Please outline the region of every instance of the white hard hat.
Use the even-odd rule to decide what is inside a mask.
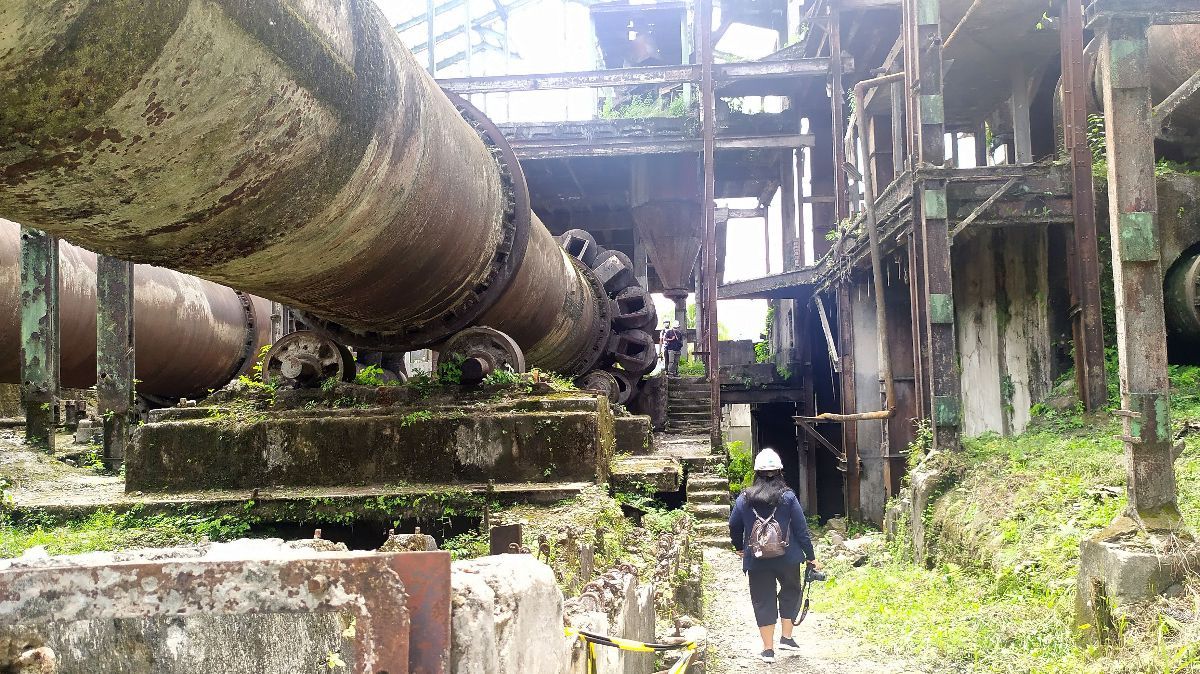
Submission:
[[[771,471],[782,470],[783,466],[779,455],[773,450],[769,448],[763,448],[755,458],[754,469],[756,472],[763,471]]]

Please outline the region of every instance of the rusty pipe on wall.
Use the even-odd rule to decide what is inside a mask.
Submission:
[[[21,12],[0,12],[0,32],[13,39],[0,64],[0,214],[118,258],[165,266],[245,290],[298,309],[308,326],[349,346],[396,352],[440,344],[468,326],[485,324],[512,336],[535,366],[580,375],[615,349],[653,349],[653,338],[629,331],[621,333],[606,321],[610,301],[590,271],[564,253],[531,210],[520,166],[496,127],[464,101],[447,97],[404,46],[371,0],[162,0],[152,3],[115,3],[92,0],[62,8],[34,3]]]
[[[884,297],[885,287],[882,270],[882,254],[880,248],[876,208],[876,188],[867,145],[868,132],[866,119],[865,94],[868,89],[904,80],[905,72],[899,72],[859,82],[853,89],[857,112],[857,124],[865,165],[861,171],[863,179],[866,229],[868,233],[875,297],[877,331],[880,347],[880,374],[884,381],[886,404],[886,416],[890,417],[896,409],[895,387],[890,356],[891,350],[887,320],[887,309]]]
[[[137,391],[159,397],[172,398],[200,395],[210,389],[219,388],[253,364],[254,356],[270,339],[270,302],[208,281],[158,267],[135,266],[135,351]],[[96,382],[96,254],[62,241],[59,248],[60,280],[61,384],[67,388],[88,388]],[[20,315],[19,290],[20,229],[17,224],[0,218],[0,382],[19,383]]]

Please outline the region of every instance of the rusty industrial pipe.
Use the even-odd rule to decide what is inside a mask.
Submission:
[[[448,98],[404,46],[371,0],[179,0],[119,4],[86,0],[66,6],[34,2],[21,12],[0,12],[0,33],[11,37],[0,61],[0,214],[118,258],[165,266],[245,290],[298,309],[309,327],[346,345],[387,352],[441,345],[470,326],[487,325],[511,336],[536,367],[579,375],[606,361],[653,367],[653,339],[640,329],[614,325],[609,296],[627,288],[567,255],[531,211],[521,168],[497,128],[464,100]]]
[[[138,392],[165,398],[195,396],[220,387],[251,366],[259,349],[270,340],[270,302],[207,281],[162,268],[139,265],[135,266],[135,361]],[[69,388],[88,388],[96,382],[96,254],[64,242],[59,248],[60,278],[61,384]],[[19,383],[20,315],[20,226],[0,218],[0,382]]]
[[[890,417],[896,409],[895,388],[891,362],[891,351],[887,321],[887,311],[884,296],[885,290],[876,209],[876,187],[866,147],[867,132],[865,98],[867,89],[903,80],[905,73],[899,72],[859,82],[854,88],[857,123],[864,161],[868,164],[861,171],[863,179],[866,227],[868,232],[875,298],[877,329],[880,347],[880,373],[884,380],[886,404],[886,417]]]

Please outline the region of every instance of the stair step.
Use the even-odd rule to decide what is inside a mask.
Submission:
[[[688,490],[694,489],[698,492],[711,491],[718,490],[728,492],[729,483],[726,478],[708,474],[701,473],[699,474],[693,474],[688,476]]]
[[[723,536],[710,536],[702,537],[698,536],[695,540],[698,545],[725,549],[730,547],[730,541],[727,533]]]
[[[728,521],[722,522],[715,520],[703,519],[695,522],[693,528],[698,536],[728,535]]]
[[[681,421],[686,421],[690,420],[703,421],[710,419],[710,414],[706,411],[678,411],[672,410],[668,412],[668,419],[675,419]]]
[[[688,490],[687,499],[688,503],[705,504],[713,504],[729,506],[729,492],[716,490],[710,491],[692,491]]]
[[[686,507],[687,511],[693,514],[699,519],[707,519],[711,520],[720,519],[727,521],[730,513],[730,506],[723,504],[697,503],[689,502]]]

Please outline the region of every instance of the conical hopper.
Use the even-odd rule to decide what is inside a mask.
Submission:
[[[635,227],[668,297],[681,294],[685,296],[692,290],[692,271],[702,244],[701,211],[699,203],[693,200],[664,200],[650,202],[633,208],[632,213]]]

